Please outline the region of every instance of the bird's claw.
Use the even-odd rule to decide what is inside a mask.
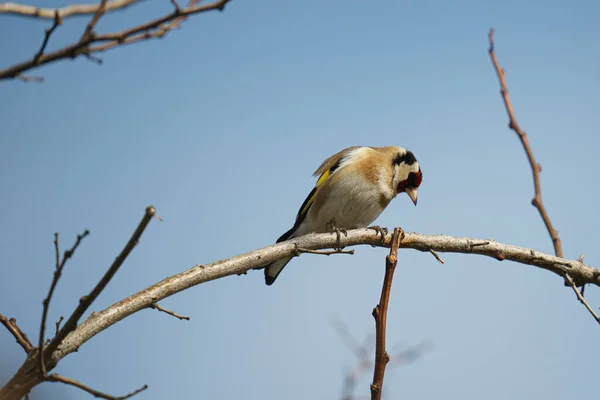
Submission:
[[[343,233],[346,238],[348,235],[348,233],[346,229],[337,227],[335,220],[331,220],[327,225],[327,229],[331,232],[336,234],[336,250],[342,250],[343,248],[340,243],[341,241],[341,234]]]
[[[384,241],[386,236],[388,233],[388,229],[384,227],[381,227],[377,225],[375,225],[367,228],[367,229],[371,229],[381,236],[381,240],[382,242]]]

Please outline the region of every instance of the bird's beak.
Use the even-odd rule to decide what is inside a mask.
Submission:
[[[418,189],[416,188],[406,188],[405,191],[406,193],[410,198],[416,207],[417,204],[418,194]]]

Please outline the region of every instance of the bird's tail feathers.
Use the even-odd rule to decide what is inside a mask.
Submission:
[[[278,260],[272,263],[265,267],[264,271],[265,281],[266,285],[272,285],[275,281],[285,266],[290,262],[293,257],[289,257],[284,259]]]

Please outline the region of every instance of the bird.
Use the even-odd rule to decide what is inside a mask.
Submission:
[[[423,175],[419,164],[413,152],[398,146],[373,147],[367,146],[353,146],[344,149],[325,159],[313,174],[314,177],[319,176],[315,185],[300,207],[293,227],[276,239],[278,243],[312,233],[336,232],[339,246],[340,232],[346,233],[347,229],[370,227],[383,235],[382,228],[376,226],[368,227],[373,223],[396,196],[401,193],[406,193],[416,207],[418,196],[418,189],[421,184]],[[283,269],[294,257],[289,257],[274,262],[264,267],[265,284],[269,286],[273,284]]]

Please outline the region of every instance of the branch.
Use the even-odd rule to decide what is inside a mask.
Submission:
[[[60,19],[64,19],[72,16],[93,15],[100,8],[99,4],[74,4],[59,9],[43,8],[15,3],[0,3],[0,14],[4,13],[7,14],[44,19],[54,19],[57,14]],[[125,8],[140,1],[141,0],[113,0],[107,2],[105,8],[105,12],[108,12]]]
[[[372,314],[375,320],[376,326],[376,339],[375,362],[373,381],[371,387],[371,400],[380,400],[381,396],[386,365],[390,361],[390,357],[386,350],[386,332],[387,312],[393,277],[398,259],[398,249],[404,235],[404,232],[399,228],[395,228],[392,237],[390,252],[386,259],[386,266],[384,279],[379,303],[373,310]]]
[[[176,7],[175,10],[161,17],[125,30],[99,35],[93,34],[93,28],[100,17],[107,11],[125,7],[135,1],[117,1],[109,2],[105,0],[101,0],[100,5],[86,6],[84,14],[93,14],[92,18],[80,40],[56,51],[44,54],[37,54],[30,60],[0,70],[0,79],[20,78],[25,81],[30,81],[34,79],[21,76],[24,72],[43,65],[67,58],[71,59],[83,55],[89,57],[92,53],[104,51],[115,47],[164,36],[167,32],[179,26],[188,16],[214,10],[222,11],[230,0],[216,0],[211,3],[198,5],[198,0],[191,0],[188,6],[183,9]],[[20,8],[11,3],[0,4],[0,13],[21,10],[16,14],[30,15],[31,9]],[[64,18],[66,14],[60,14],[62,10],[52,10],[53,19],[58,14],[59,18]],[[49,35],[47,33],[45,43]]]
[[[541,165],[537,163],[533,155],[527,136],[517,123],[509,96],[505,80],[504,71],[500,66],[495,55],[493,35],[495,30],[492,27],[488,35],[490,45],[489,52],[493,64],[500,82],[502,96],[509,118],[509,127],[516,132],[522,143],[530,163],[533,174],[535,196],[531,203],[537,208],[542,219],[552,240],[556,256],[563,257],[562,245],[558,233],[553,226],[551,222],[548,214],[543,204],[542,199],[540,179]],[[600,325],[600,319],[583,297],[583,293],[585,282],[580,284],[582,287],[581,293],[576,284],[568,273],[564,273],[565,284],[572,287],[581,303],[584,305],[598,323]]]
[[[81,298],[78,306],[56,335],[50,344],[46,348],[45,353],[48,355],[52,354],[62,342],[64,338],[76,328],[78,322],[81,317],[107,285],[116,273],[132,250],[137,245],[140,238],[150,221],[155,216],[156,212],[155,207],[149,206],[138,226],[127,243],[125,247],[98,283],[90,293],[90,294]]]
[[[24,351],[28,354],[34,350],[34,347],[29,340],[27,335],[17,326],[15,318],[7,319],[4,315],[0,314],[0,323],[2,323],[13,336],[16,340],[19,345],[24,349]]]
[[[493,38],[494,30],[495,29],[491,28],[488,36],[490,45],[489,49],[489,53],[500,83],[501,93],[509,119],[509,128],[515,131],[521,141],[529,161],[532,170],[533,176],[535,196],[532,200],[532,205],[537,208],[553,242],[555,253],[559,258],[563,256],[561,241],[551,222],[548,214],[543,204],[542,200],[540,180],[541,165],[537,163],[533,155],[526,133],[521,129],[516,120],[510,99],[505,79],[504,69],[501,68],[496,57],[494,49],[494,42]]]
[[[206,265],[197,265],[188,270],[169,277],[114,304],[102,311],[94,313],[67,335],[58,347],[51,354],[46,350],[47,359],[46,365],[49,370],[70,353],[77,351],[79,347],[96,335],[123,319],[168,297],[199,284],[227,276],[241,274],[284,258],[293,257],[298,248],[316,250],[359,245],[368,245],[380,247],[390,247],[391,237],[388,233],[382,241],[380,234],[369,228],[349,230],[347,236],[342,236],[338,244],[336,235],[328,233],[311,234],[276,244]],[[442,235],[427,235],[415,233],[406,233],[399,248],[410,248],[425,252],[429,256],[429,251],[480,254],[499,260],[509,260],[533,266],[553,272],[563,278],[566,272],[576,281],[600,286],[600,270],[576,260],[567,260],[525,248],[500,243],[490,240],[483,240]],[[20,369],[0,391],[0,399],[21,399],[27,391],[40,382],[42,378],[35,378],[37,368],[33,364],[38,360],[34,357],[27,359]],[[65,332],[64,327],[58,332]]]

